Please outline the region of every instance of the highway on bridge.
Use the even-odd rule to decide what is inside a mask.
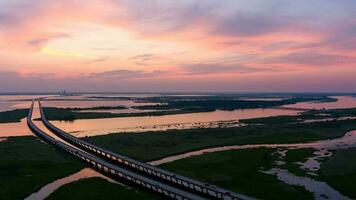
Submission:
[[[34,104],[32,104],[28,119],[29,126],[35,133],[48,142],[66,151],[88,163],[97,170],[111,175],[132,183],[140,187],[143,187],[152,191],[173,199],[220,199],[233,200],[246,199],[246,200],[253,199],[246,196],[232,192],[222,188],[199,181],[173,173],[148,164],[105,149],[94,145],[72,135],[56,127],[47,120],[43,109],[39,100],[38,103],[38,108],[43,123],[51,133],[51,135],[47,134],[38,128],[31,120]]]
[[[195,192],[214,199],[250,199],[250,198],[227,190],[214,185],[212,185],[199,181],[183,176],[164,170],[146,163],[128,157],[117,153],[112,152],[103,148],[96,146],[72,135],[56,127],[51,123],[47,119],[40,101],[39,104],[39,109],[41,114],[41,118],[44,125],[50,130],[69,143],[79,148],[83,149],[92,153],[110,162],[115,163],[129,170],[132,170],[143,175],[175,186],[180,188]]]
[[[151,179],[138,174],[120,167],[102,159],[96,156],[74,147],[63,141],[48,134],[40,129],[33,121],[32,115],[34,106],[34,102],[33,102],[30,109],[27,119],[27,123],[30,129],[38,136],[47,142],[64,151],[80,159],[85,162],[98,171],[109,176],[117,179],[122,180],[135,186],[149,190],[158,194],[166,198],[181,200],[203,200],[208,199],[180,189],[173,187],[161,182],[157,181]]]

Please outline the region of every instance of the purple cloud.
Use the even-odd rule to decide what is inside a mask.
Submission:
[[[206,75],[210,74],[227,73],[236,73],[245,74],[264,71],[268,71],[270,70],[264,68],[248,67],[238,64],[232,65],[228,65],[216,63],[200,63],[196,64],[192,64],[186,65],[181,66],[181,69],[183,69],[184,73],[188,75]]]
[[[290,54],[274,58],[267,60],[267,62],[272,63],[280,63],[285,64],[283,63],[298,64],[312,66],[332,66],[340,64],[348,64],[355,63],[356,59],[355,57],[341,55],[311,52],[297,52],[293,53],[290,53]]]
[[[65,33],[53,33],[55,34],[50,34],[50,35],[46,37],[42,37],[40,38],[34,39],[28,42],[29,45],[34,46],[42,46],[46,44],[51,40],[53,39],[64,38],[70,37],[70,35]]]
[[[87,76],[84,76],[84,78],[88,78],[93,79],[91,78],[98,79],[96,78],[103,79],[112,79],[121,78],[125,79],[144,78],[148,78],[157,76],[169,73],[166,71],[156,70],[151,72],[147,72],[140,70],[128,70],[124,69],[122,70],[118,70],[108,71],[97,73],[92,73]]]

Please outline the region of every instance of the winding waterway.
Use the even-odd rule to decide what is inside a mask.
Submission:
[[[53,123],[66,131],[75,133],[75,135],[81,136],[105,134],[113,132],[120,132],[158,130],[166,130],[172,128],[179,128],[179,124],[183,124],[182,128],[190,128],[199,123],[211,125],[212,122],[221,121],[230,121],[234,124],[236,120],[243,119],[281,115],[297,115],[297,111],[270,109],[245,109],[247,110],[225,111],[218,111],[206,113],[197,113],[150,117],[139,117],[117,118],[86,120],[77,120],[73,123],[54,121]],[[317,171],[320,167],[319,159],[330,156],[330,150],[340,149],[345,148],[356,147],[356,130],[349,132],[340,138],[305,143],[287,144],[253,144],[228,146],[211,148],[188,152],[182,154],[171,156],[151,162],[149,163],[153,165],[159,165],[194,156],[215,152],[243,149],[250,149],[263,147],[270,148],[313,148],[317,149],[314,156],[310,157],[305,163],[299,163],[303,169],[307,169],[312,172]],[[349,199],[332,188],[325,183],[314,180],[310,178],[297,176],[283,169],[274,168],[264,172],[274,175],[280,180],[288,184],[302,186],[313,193],[316,199]],[[45,186],[38,191],[27,198],[28,200],[39,199],[44,199],[61,186],[78,180],[83,178],[94,177],[101,177],[111,181],[112,180],[88,168],[86,168],[78,172],[69,176],[55,181]],[[287,106],[298,108],[311,108],[322,109],[356,107],[356,98],[352,97],[336,97],[339,101],[324,103],[301,103]],[[6,137],[13,136],[33,135],[28,129],[24,118],[20,123],[4,123],[0,124],[0,141],[6,140]],[[2,103],[2,109],[7,111],[8,107],[15,108],[28,108],[29,101],[16,101],[18,102]],[[68,101],[58,102],[51,105],[57,104],[57,106],[64,105]],[[80,104],[85,108],[87,105]],[[173,120],[176,124],[171,124]]]
[[[356,130],[347,133],[342,137],[334,139],[304,143],[284,144],[252,144],[227,146],[203,149],[184,153],[149,162],[149,164],[156,166],[195,156],[216,152],[226,151],[230,150],[251,149],[264,147],[267,148],[314,148],[318,150],[317,152],[326,152],[329,150],[343,149],[345,148],[356,147]],[[286,184],[302,186],[314,194],[315,199],[319,200],[334,199],[349,200],[349,198],[343,195],[325,183],[320,181],[316,181],[308,177],[297,176],[283,169],[273,168],[270,170],[262,172],[273,175],[274,175],[280,180],[286,183]],[[61,186],[84,178],[93,177],[101,177],[111,181],[110,179],[88,168],[83,169],[83,170],[66,177],[53,182],[43,187],[37,192],[28,197],[27,200],[32,200],[37,199],[34,197],[41,197],[43,198],[48,196]],[[316,155],[310,158],[317,162],[316,157],[330,156],[323,153],[316,153]],[[278,152],[283,156],[285,156],[286,150],[279,150]],[[316,168],[309,168],[315,170],[319,167],[319,163],[314,163],[310,166],[318,165]],[[275,163],[278,165],[282,165],[285,163]],[[304,165],[308,167],[308,164]],[[303,163],[301,163],[302,167]]]
[[[331,150],[347,148],[356,147],[356,130],[346,133],[343,137],[334,139],[303,143],[283,144],[257,144],[237,145],[218,147],[204,149],[188,152],[182,154],[176,155],[171,156],[154,161],[151,161],[150,164],[155,165],[159,165],[194,156],[201,155],[208,153],[218,152],[232,150],[248,149],[261,148],[261,147],[268,148],[305,148],[326,149]]]
[[[312,179],[308,177],[301,177],[293,174],[284,169],[272,168],[272,169],[267,171],[263,171],[263,173],[274,175],[281,181],[290,185],[302,186],[308,191],[313,193],[314,197],[315,200],[326,200],[330,199],[339,200],[351,200],[351,199],[343,195],[324,182],[317,181]]]
[[[85,168],[71,175],[57,180],[51,183],[46,185],[43,187],[38,191],[25,198],[25,200],[41,200],[45,199],[52,193],[62,186],[85,178],[98,177],[102,178],[110,182],[115,183],[119,183],[101,174],[90,168]]]
[[[317,150],[312,157],[310,157],[305,163],[299,163],[303,169],[307,169],[311,175],[317,175],[312,173],[316,171],[320,168],[319,159],[331,156],[330,150],[343,149],[352,147],[356,147],[356,129],[345,134],[343,137],[339,138],[305,143],[283,144],[264,144],[242,145],[225,146],[221,147],[203,149],[195,151],[187,152],[182,154],[171,156],[154,161],[151,161],[150,164],[155,165],[159,165],[191,157],[210,153],[230,150],[251,149],[264,147],[267,148],[313,148]],[[293,174],[284,169],[274,168],[267,171],[263,171],[263,173],[274,175],[280,180],[291,185],[303,186],[307,190],[313,193],[315,199],[318,200],[337,199],[344,200],[349,200],[351,199],[343,195],[324,182],[314,180],[308,177],[302,177]],[[276,161],[277,166],[284,165],[284,161]],[[284,156],[287,151],[283,151],[279,153]]]

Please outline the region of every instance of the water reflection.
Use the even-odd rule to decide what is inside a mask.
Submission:
[[[287,107],[297,108],[314,109],[332,109],[351,108],[356,107],[356,97],[346,96],[334,96],[331,98],[335,98],[338,100],[335,102],[304,102],[288,105],[285,106]]]
[[[272,168],[273,169],[267,171],[263,171],[264,173],[273,175],[277,176],[278,179],[290,185],[302,186],[308,191],[313,193],[316,200],[326,200],[330,199],[345,200],[351,200],[351,199],[343,195],[334,189],[324,182],[320,182],[307,177],[303,177],[297,176],[291,173],[284,169]]]
[[[313,173],[319,170],[321,166],[321,160],[332,156],[332,152],[328,150],[324,149],[319,149],[319,150],[314,152],[313,154],[314,155],[310,157],[304,162],[297,162],[296,164],[300,165],[300,168],[308,171],[308,174],[316,176],[317,174]]]
[[[223,111],[219,111],[202,113],[184,114],[162,116],[142,117],[135,117],[115,118],[101,119],[79,120],[72,122],[66,122],[54,121],[54,124],[67,131],[74,133],[78,136],[86,136],[104,134],[115,132],[134,132],[153,131],[175,129],[204,128],[215,127],[234,127],[238,125],[238,120],[251,118],[284,115],[297,115],[296,111],[279,110],[271,109],[245,109],[247,110]],[[124,113],[143,112],[139,110],[130,108],[131,106],[144,105],[149,105],[153,103],[147,103],[135,102],[131,100],[113,100],[107,99],[103,100],[91,98],[95,96],[107,97],[111,94],[86,94],[75,96],[59,96],[37,95],[0,95],[0,112],[6,110],[12,110],[18,108],[29,108],[31,101],[28,101],[32,98],[45,97],[44,106],[59,107],[63,108],[68,107],[79,107],[81,108],[103,106],[125,106],[129,109],[118,110],[120,109],[108,110],[92,110],[89,112],[105,112]],[[315,108],[337,108],[356,107],[356,97],[340,96],[337,102],[321,103],[312,102],[306,103],[301,103],[290,105],[287,107]],[[20,123],[0,123],[0,137],[15,136],[32,135],[28,129],[25,121],[22,119]],[[127,94],[128,97],[160,96],[157,94]],[[124,97],[125,94],[112,94],[113,97]],[[329,120],[330,119],[323,119],[318,121]],[[266,98],[270,100],[275,98]]]
[[[20,121],[22,122],[10,123],[0,123],[0,137],[20,136],[34,135],[32,133],[27,126],[26,118],[25,118]]]
[[[162,159],[150,162],[153,165],[159,165],[175,161],[193,156],[216,152],[231,150],[247,149],[262,148],[260,147],[271,148],[277,148],[277,152],[281,157],[285,157],[288,150],[284,148],[292,149],[290,148],[314,148],[318,150],[304,163],[297,163],[304,169],[309,170],[308,174],[315,175],[315,171],[319,170],[320,166],[320,159],[328,157],[332,155],[330,150],[350,148],[351,147],[356,147],[356,130],[353,131],[349,132],[340,138],[306,143],[284,144],[261,144],[228,146],[204,149],[167,157]],[[324,182],[314,180],[308,177],[297,176],[284,169],[277,168],[273,168],[266,171],[260,171],[264,173],[274,175],[280,180],[289,185],[303,186],[308,191],[312,192],[315,199],[320,200],[335,199],[346,200],[350,200],[350,198],[346,197]],[[281,166],[286,164],[285,161],[276,160],[276,166]]]
[[[32,194],[28,197],[27,196],[26,200],[34,200],[45,199],[53,192],[63,185],[76,181],[80,179],[92,177],[100,177],[105,179],[113,183],[117,182],[99,173],[94,170],[89,168],[86,168],[76,173],[61,179],[59,179],[43,187],[37,192]],[[42,121],[34,121],[35,125],[47,134],[56,139],[67,144],[75,148],[77,147],[75,147],[63,140],[46,128]],[[40,113],[38,104],[37,101],[34,105],[33,113],[32,116],[32,120],[40,117]]]
[[[346,133],[343,137],[339,138],[326,140],[322,140],[313,142],[302,143],[284,144],[257,144],[237,145],[209,148],[195,151],[187,152],[182,154],[171,156],[165,158],[150,162],[153,165],[159,165],[194,156],[201,155],[208,153],[218,152],[232,150],[248,149],[261,148],[261,147],[268,148],[313,148],[321,150],[328,150],[343,149],[347,148],[356,147],[356,130]]]
[[[48,100],[42,100],[44,103],[45,107],[49,107],[70,108],[86,108],[102,106],[111,106],[109,107],[118,106],[122,106],[129,107],[133,106],[150,105],[155,105],[158,103],[145,103],[137,102],[130,100],[81,100],[83,99],[77,100],[55,100],[55,101],[46,99]]]
[[[29,108],[31,103],[32,99],[37,98],[42,98],[50,96],[48,95],[0,95],[0,112],[13,110],[16,109],[20,109]]]
[[[112,183],[117,183],[117,182],[101,174],[90,168],[84,168],[78,172],[71,175],[55,181],[43,187],[37,192],[32,194],[26,198],[24,199],[27,200],[41,200],[45,199],[52,193],[62,186],[67,184],[73,182],[77,181],[81,179],[95,177],[100,177]]]
[[[173,115],[159,116],[133,117],[111,118],[102,119],[98,119],[76,120],[70,123],[63,121],[53,121],[54,125],[68,132],[73,132],[77,136],[88,136],[112,133],[113,132],[133,132],[152,131],[172,129],[191,128],[195,123],[221,121],[227,121],[245,119],[260,117],[264,117],[282,115],[295,115],[299,113],[296,111],[273,109],[245,109],[247,110],[223,111],[206,112],[202,113],[180,114]],[[176,124],[183,124],[186,126],[179,126]]]

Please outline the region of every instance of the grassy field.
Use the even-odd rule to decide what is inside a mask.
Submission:
[[[294,116],[275,116],[271,117],[254,118],[250,119],[244,119],[238,120],[242,123],[249,124],[256,124],[271,125],[287,123],[292,123],[301,121],[298,117]]]
[[[259,148],[261,149],[250,149],[229,151],[213,153],[188,158],[163,165],[162,167],[166,169],[211,183],[227,188],[231,190],[262,199],[270,200],[301,199],[313,199],[312,194],[308,192],[301,187],[291,186],[284,183],[278,180],[273,176],[262,173],[260,170],[267,170],[271,168],[273,164],[273,160],[270,155],[275,150],[269,149]]]
[[[309,149],[292,149],[288,151],[284,160],[287,164],[281,167],[286,168],[290,172],[299,176],[306,176],[310,177],[315,180],[325,182],[334,188],[338,191],[347,196],[352,198],[356,198],[355,181],[356,183],[356,148],[342,149],[333,151],[333,155],[331,157],[322,159],[321,162],[321,166],[320,170],[316,172],[318,176],[311,176],[307,174],[307,171],[300,169],[299,165],[295,164],[295,162],[303,162],[307,160],[311,156],[312,156],[315,149],[307,148]]]
[[[61,200],[65,199],[86,200],[151,200],[160,199],[159,197],[149,193],[139,191],[135,189],[109,182],[103,179],[99,178],[87,178],[89,179],[84,179],[71,183],[67,185],[63,186],[53,193],[46,199],[51,200]]]
[[[356,116],[356,108],[350,108],[346,109],[335,109],[323,110],[315,111],[315,113],[324,114],[328,114],[334,117],[342,117],[349,116],[353,117],[351,116]]]
[[[350,108],[346,109],[341,109],[319,110],[313,110],[304,112],[299,115],[295,116],[277,116],[267,117],[248,119],[244,119],[240,120],[240,122],[248,124],[256,124],[273,125],[278,124],[291,123],[302,122],[303,120],[314,119],[334,118],[343,117],[355,117],[356,115],[356,108]]]
[[[117,152],[123,153],[135,158],[146,161],[194,150],[211,147],[227,145],[272,143],[292,143],[334,138],[342,136],[348,131],[356,129],[356,120],[350,120],[312,123],[304,124],[286,124],[295,118],[269,118],[263,119],[266,125],[231,128],[223,128],[176,130],[142,133],[121,133],[90,137],[85,139],[95,144]],[[254,149],[214,153],[182,160],[165,165],[168,169],[228,188],[232,190],[265,199],[311,199],[311,194],[300,187],[289,186],[279,181],[275,177],[261,173],[259,170],[271,167],[274,159],[270,155],[273,149]],[[13,199],[22,199],[46,184],[54,180],[68,175],[82,168],[83,164],[66,154],[61,152],[33,137],[17,137],[0,143],[0,195]],[[112,199],[120,196],[124,199],[154,199],[158,197],[112,184],[100,179],[88,179],[65,186],[52,195],[50,199],[67,199],[65,195],[73,193],[75,199],[100,199],[97,193],[104,193],[103,199]],[[324,163],[320,172],[320,179],[325,181],[343,193],[356,199],[356,195],[353,184],[356,180],[356,162],[355,157],[356,149],[336,151],[332,158]],[[288,169],[297,174],[300,172],[297,166],[292,162],[301,161],[312,154],[311,148],[301,150],[290,150],[287,154],[286,160]],[[22,112],[26,117],[28,109]],[[77,190],[86,192],[72,192]],[[352,114],[354,111],[346,111]],[[13,116],[19,116],[18,112]]]
[[[241,100],[234,98],[220,97],[216,97],[212,99],[207,98],[203,99],[186,99],[180,100],[176,98],[171,99],[155,97],[148,102],[162,103],[157,105],[151,105],[137,106],[134,108],[145,110],[152,110],[150,109],[159,110],[175,109],[184,110],[194,109],[225,110],[245,109],[254,108],[264,108],[273,107],[303,102],[313,101],[326,102],[336,101],[336,99],[331,98],[324,96],[315,96],[311,97],[294,97],[286,99],[278,100],[274,101],[256,100]]]
[[[191,100],[183,99],[182,101],[180,97],[168,98],[167,97],[161,98],[156,97],[152,99],[149,98],[144,102],[161,103],[156,105],[134,106],[133,108],[144,110],[154,110],[156,111],[132,113],[115,113],[105,112],[107,113],[99,112],[76,112],[74,111],[89,110],[125,109],[121,106],[115,107],[110,107],[102,106],[104,107],[81,108],[65,108],[45,107],[44,110],[48,119],[51,120],[59,120],[72,121],[78,119],[91,119],[104,118],[127,117],[150,116],[156,116],[203,112],[211,112],[217,110],[231,110],[253,108],[266,108],[308,101],[334,101],[336,100],[325,96],[305,97],[297,97],[275,101],[251,100],[239,100],[232,98],[218,96],[211,99],[213,97],[200,97],[197,99]]]
[[[350,148],[348,149],[338,150],[334,152],[331,158],[321,165],[320,178],[344,194],[345,194],[352,198],[356,198],[356,191],[355,187],[356,179],[356,148]]]
[[[311,157],[316,150],[316,149],[311,148],[307,148],[305,149],[291,149],[287,151],[285,159],[286,165],[283,167],[281,168],[285,168],[289,170],[288,171],[296,175],[301,176],[311,176],[309,175],[308,175],[306,170],[301,169],[300,166],[295,162],[304,162],[310,157]]]
[[[20,120],[26,117],[28,113],[29,109],[16,109],[16,110],[1,112],[0,113],[0,123],[20,122]]]
[[[65,109],[73,111],[91,110],[118,110],[127,109],[127,107],[123,106],[98,106],[96,107],[85,107],[79,108],[81,107],[75,107],[65,108]]]
[[[190,113],[205,112],[212,111],[210,110],[178,110],[156,111],[149,112],[129,113],[121,113],[99,112],[75,112],[75,110],[62,108],[48,107],[44,107],[44,111],[48,120],[56,120],[71,121],[79,119],[91,119],[106,118],[127,117],[153,116],[161,116],[166,115],[183,114]]]
[[[251,126],[235,128],[196,129],[182,130],[173,130],[157,132],[139,133],[121,133],[90,137],[85,140],[114,151],[126,154],[132,157],[143,160],[152,160],[170,155],[182,153],[188,151],[211,147],[227,145],[248,144],[279,143],[289,143],[302,142],[339,137],[343,136],[347,131],[356,129],[356,120],[348,120],[344,121],[323,122],[303,124],[287,124],[259,126]]]
[[[0,142],[0,197],[6,197],[6,199],[23,199],[43,186],[59,178],[64,177],[77,171],[83,167],[83,164],[72,157],[56,149],[49,145],[42,142],[37,138],[30,136],[25,137],[18,137],[8,138],[6,141]]]

